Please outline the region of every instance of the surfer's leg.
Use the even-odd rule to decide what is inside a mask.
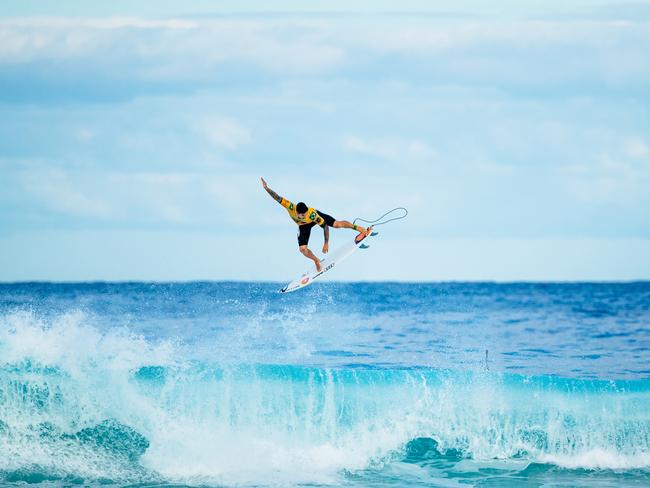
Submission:
[[[321,267],[320,260],[307,247],[311,232],[311,228],[315,225],[312,223],[299,226],[298,241],[299,247],[299,251],[306,257],[314,262],[316,266],[317,271],[321,271]]]
[[[337,221],[339,220],[335,221],[333,227],[336,228],[349,228],[362,233],[367,234],[370,230],[370,228],[367,228],[353,224],[348,221],[342,220],[344,221]]]
[[[304,246],[299,246],[299,250],[304,256],[313,261],[314,261],[316,268],[317,271],[320,272],[322,268],[320,260],[319,260],[307,246],[308,245],[302,245]]]
[[[299,246],[304,246],[306,247],[310,238],[311,230],[314,225],[314,223],[299,225],[298,242]]]

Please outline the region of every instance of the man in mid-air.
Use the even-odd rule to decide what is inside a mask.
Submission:
[[[290,216],[296,223],[299,227],[298,239],[299,251],[306,257],[314,261],[317,271],[320,272],[322,268],[320,260],[309,250],[308,245],[312,227],[319,224],[324,230],[324,243],[322,253],[328,253],[329,227],[340,228],[349,228],[359,232],[364,235],[368,234],[371,231],[371,227],[367,228],[355,225],[347,221],[340,221],[336,220],[331,216],[307,206],[303,201],[295,204],[279,195],[269,188],[265,180],[261,178],[263,187],[269,194],[273,198],[284,207],[286,208]]]

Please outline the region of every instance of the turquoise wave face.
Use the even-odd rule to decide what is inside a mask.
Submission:
[[[463,478],[470,462],[478,476],[483,468],[514,474],[533,464],[572,471],[594,469],[625,472],[627,476],[646,476],[650,460],[650,381],[600,381],[427,369],[344,369],[270,365],[241,365],[225,367],[196,363],[145,366],[148,345],[139,343],[146,348],[141,358],[97,357],[74,365],[44,365],[34,358],[4,364],[0,372],[0,457],[5,480],[35,481],[53,479],[131,483],[156,482],[228,484],[261,484],[271,478],[278,483],[338,483],[344,478],[379,479],[407,466],[417,466],[420,476],[435,476],[439,466]]]

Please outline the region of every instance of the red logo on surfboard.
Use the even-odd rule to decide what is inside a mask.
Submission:
[[[301,284],[303,284],[303,285],[308,283],[310,278],[307,276],[306,276],[301,280]]]

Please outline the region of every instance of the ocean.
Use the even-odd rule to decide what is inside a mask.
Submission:
[[[290,295],[277,294],[280,283],[227,282],[137,283],[34,283],[0,284],[0,486],[185,486],[424,487],[511,486],[515,487],[650,486],[650,283],[319,283]]]

